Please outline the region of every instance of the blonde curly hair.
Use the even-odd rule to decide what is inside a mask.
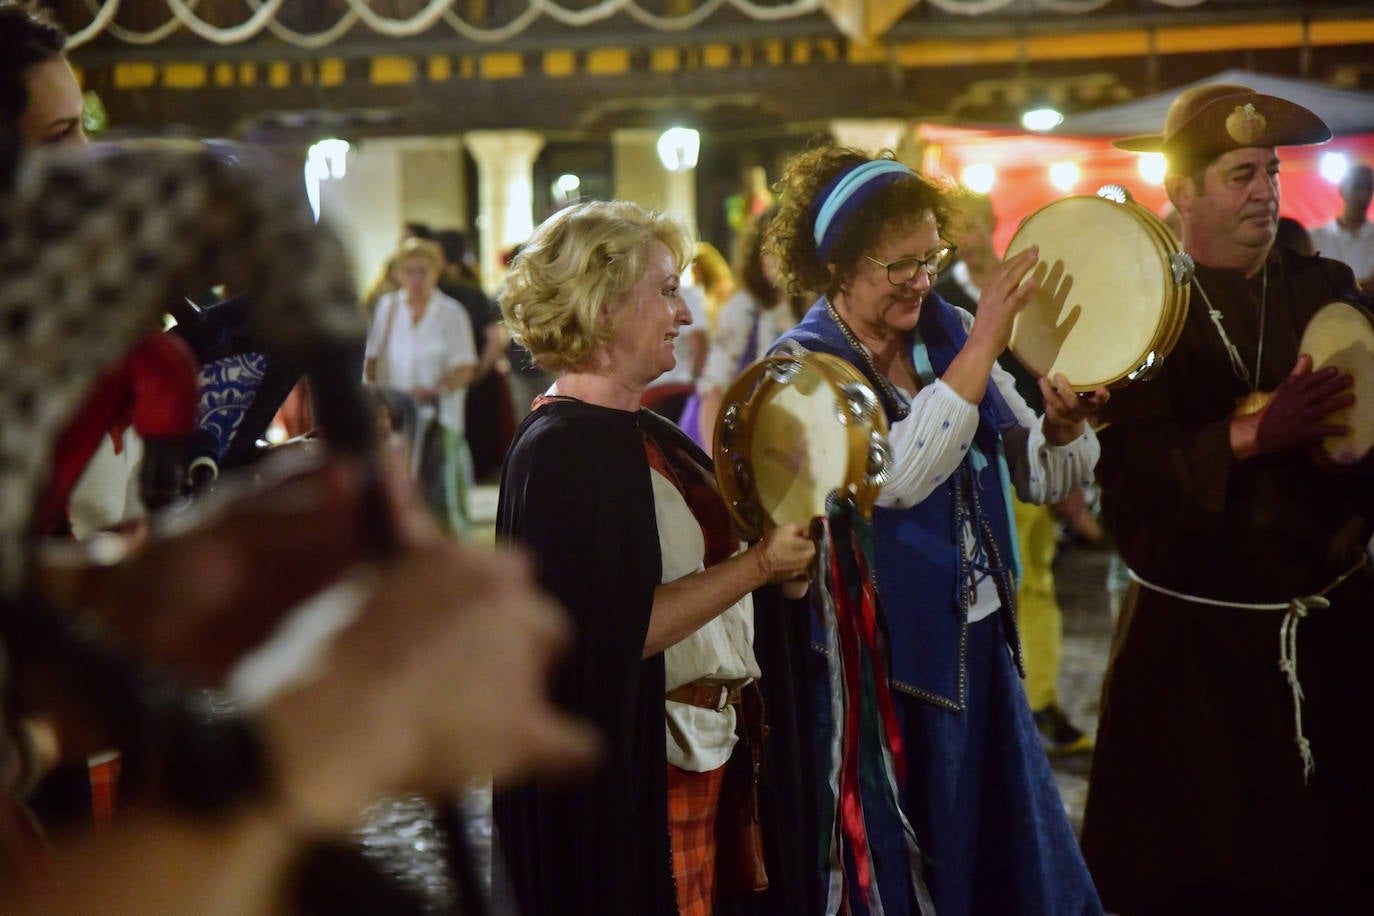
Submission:
[[[861,150],[833,145],[826,145],[797,154],[787,162],[775,190],[780,196],[778,211],[765,231],[763,248],[777,259],[782,283],[791,295],[804,295],[822,292],[833,298],[864,255],[888,233],[913,228],[929,210],[933,214],[942,233],[949,221],[949,191],[919,174],[900,178],[858,206],[845,222],[829,258],[825,262],[819,257],[813,234],[819,194],[843,171],[878,158],[896,159],[890,150],[881,151],[876,158]]]
[[[528,350],[541,369],[556,371],[585,368],[592,354],[614,337],[617,327],[612,305],[634,287],[648,267],[646,249],[649,242],[660,241],[671,251],[679,271],[685,269],[695,251],[691,234],[680,219],[624,201],[591,201],[562,210],[543,223],[515,259],[497,299],[512,337]]]
[[[446,265],[446,261],[442,247],[436,242],[415,237],[410,237],[405,239],[391,257],[388,264],[389,273],[393,273],[403,261],[411,259],[421,259],[429,263],[436,275],[441,273]]]

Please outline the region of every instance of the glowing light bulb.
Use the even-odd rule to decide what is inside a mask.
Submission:
[[[1349,168],[1349,163],[1345,155],[1339,152],[1327,152],[1320,157],[1319,170],[1322,177],[1332,184],[1339,184],[1345,176]]]
[[[1025,111],[1021,118],[1021,124],[1026,130],[1035,131],[1048,131],[1062,123],[1064,119],[1062,112],[1050,107],[1042,107]]]
[[[1058,190],[1066,192],[1071,191],[1078,182],[1080,175],[1079,167],[1071,162],[1060,162],[1050,165],[1050,181]]]
[[[987,163],[976,163],[967,166],[961,171],[960,182],[976,193],[985,194],[990,191],[996,180],[996,171],[992,165]]]
[[[1156,185],[1162,184],[1166,173],[1166,159],[1162,153],[1149,153],[1139,157],[1138,168],[1143,180]]]

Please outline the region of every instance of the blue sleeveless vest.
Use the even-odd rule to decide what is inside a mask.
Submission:
[[[979,424],[971,447],[956,472],[918,505],[900,509],[875,507],[873,519],[876,583],[892,655],[889,668],[894,688],[953,712],[964,709],[967,626],[967,581],[961,588],[962,549],[960,532],[965,518],[972,522],[981,551],[1001,570],[994,574],[1003,603],[1001,615],[1008,644],[1020,669],[1020,647],[1015,624],[1015,586],[1010,572],[1015,545],[1001,455],[1002,435],[1018,423],[996,386],[990,383],[979,407]],[[838,326],[823,299],[816,301],[800,323],[777,340],[770,353],[793,345],[838,356],[859,369],[868,378],[891,424],[908,416],[908,406],[894,401]],[[918,368],[937,377],[943,374],[968,337],[958,315],[950,305],[932,291],[923,304],[914,336]],[[824,635],[813,617],[813,645],[824,645]]]

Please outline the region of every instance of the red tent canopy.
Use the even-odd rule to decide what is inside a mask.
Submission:
[[[958,179],[964,167],[985,162],[996,170],[996,180],[989,193],[999,224],[994,238],[999,252],[1003,250],[1021,221],[1040,207],[1069,194],[1092,194],[1104,184],[1119,184],[1127,188],[1135,199],[1163,216],[1169,206],[1162,186],[1142,178],[1139,154],[1114,149],[1107,138],[1060,137],[998,130],[922,124],[917,135],[927,143],[923,169],[929,175]],[[1331,221],[1342,205],[1336,187],[1319,174],[1320,156],[1330,152],[1344,152],[1350,159],[1374,163],[1374,132],[1340,137],[1322,146],[1282,148],[1281,212],[1311,228]],[[1073,162],[1079,169],[1079,179],[1070,192],[1060,190],[1051,183],[1050,167],[1058,162]]]

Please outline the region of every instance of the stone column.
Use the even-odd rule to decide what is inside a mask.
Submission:
[[[661,131],[637,128],[614,131],[612,135],[615,198],[631,201],[646,207],[672,213],[686,220],[695,232],[696,217],[695,170],[667,171],[657,153],[657,142]]]
[[[534,230],[533,197],[533,164],[544,143],[542,135],[530,130],[483,130],[466,133],[463,139],[478,165],[478,215],[475,221],[478,230],[482,279],[487,288],[494,289],[504,272],[500,259],[502,253],[527,240]]]

